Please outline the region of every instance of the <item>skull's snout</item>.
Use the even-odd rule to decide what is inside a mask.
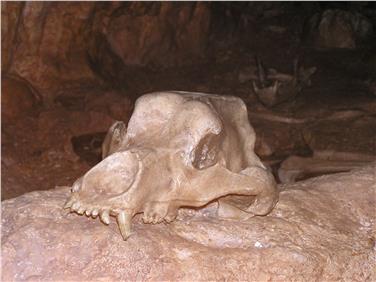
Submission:
[[[77,181],[77,185],[73,187],[75,190],[78,185],[80,185],[79,193],[86,196],[95,195],[102,198],[116,197],[128,191],[135,181],[140,170],[140,167],[137,153],[128,151],[124,151],[122,152],[118,152],[111,155],[106,158],[86,174],[84,175],[82,181]]]
[[[84,214],[94,218],[99,215],[101,220],[106,224],[110,224],[110,215],[115,216],[119,225],[120,231],[125,241],[131,235],[131,219],[136,212],[126,205],[124,206],[118,206],[117,199],[135,185],[141,171],[139,158],[137,152],[124,151],[112,154],[76,181],[72,187],[72,195],[63,208],[70,208],[71,212],[75,212],[79,214]]]

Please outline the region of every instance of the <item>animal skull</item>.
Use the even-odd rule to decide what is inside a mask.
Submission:
[[[103,145],[103,160],[73,184],[72,193],[65,206],[74,212],[94,217],[99,216],[106,225],[110,223],[110,215],[116,217],[122,235],[125,241],[131,234],[131,221],[133,216],[143,212],[143,222],[148,223],[172,222],[176,217],[178,209],[183,206],[190,207],[201,207],[214,200],[220,199],[218,215],[239,218],[248,218],[255,215],[267,215],[278,201],[278,194],[273,176],[264,166],[254,152],[255,134],[249,123],[246,106],[240,98],[187,92],[161,92],[144,95],[136,101],[135,109],[127,127],[121,122],[117,122],[110,128]],[[246,203],[237,201],[243,195]]]

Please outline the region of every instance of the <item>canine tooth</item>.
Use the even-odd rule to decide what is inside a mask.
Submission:
[[[109,210],[102,210],[100,213],[100,218],[104,224],[105,223],[107,226],[110,222],[110,219]]]
[[[73,203],[71,209],[73,211],[78,211],[79,207],[80,209],[80,205],[79,201],[77,201]]]
[[[72,207],[72,206],[75,201],[76,200],[72,197],[65,203],[64,208],[65,209]]]
[[[119,226],[120,232],[124,240],[127,240],[131,234],[131,222],[132,216],[123,211],[121,211],[117,216],[117,221]]]
[[[91,214],[92,217],[95,218],[98,216],[99,212],[99,210],[97,209],[93,209],[92,213]]]

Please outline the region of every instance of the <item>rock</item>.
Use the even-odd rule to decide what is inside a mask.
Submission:
[[[14,73],[24,78],[32,84],[42,95],[49,102],[54,100],[54,95],[60,91],[78,87],[101,86],[105,83],[97,75],[108,71],[104,65],[109,64],[110,71],[115,73],[123,71],[126,66],[153,64],[157,66],[169,66],[177,64],[191,64],[193,58],[201,58],[204,53],[209,32],[210,18],[209,3],[174,3],[170,2],[156,3],[143,3],[131,2],[105,3],[35,2],[13,3],[3,2],[2,7],[2,71]]]
[[[306,145],[301,135],[301,125],[288,124],[288,127],[285,123],[266,120],[259,120],[253,117],[253,113],[250,113],[250,119],[256,133],[256,138],[255,151],[261,158],[265,157],[272,156],[278,159],[281,158],[283,159],[288,156],[294,153],[294,152],[305,153],[306,149]]]
[[[372,37],[373,27],[371,22],[365,17],[359,13],[335,9],[330,9],[314,15],[308,22],[306,28],[306,41],[310,42],[314,47],[319,49],[324,48],[343,48],[354,49]]]
[[[274,25],[270,25],[266,27],[266,30],[279,34],[284,34],[287,30],[287,28],[282,26]]]
[[[354,118],[355,119],[345,119],[346,114],[350,116],[357,113],[354,111],[341,111],[343,112],[334,113],[332,117],[333,121],[327,120],[320,120],[312,125],[307,125],[302,131],[305,142],[310,148],[313,151],[333,150],[343,152],[359,153],[376,156],[375,137],[374,128],[376,128],[376,119],[372,114],[367,116]],[[340,119],[335,119],[335,115],[339,115]]]
[[[81,136],[86,135],[93,136],[92,145],[90,153],[96,149],[103,140],[98,140],[97,136],[105,133],[114,121],[109,115],[101,112],[78,110],[69,110],[57,107],[53,109],[40,112],[37,117],[26,117],[13,122],[3,124],[1,135],[2,173],[2,199],[15,197],[29,191],[50,189],[56,185],[66,185],[71,184],[71,179],[75,179],[89,169],[87,159],[76,150],[77,140],[81,142]],[[96,155],[100,156],[100,152],[92,152]],[[89,164],[93,165],[97,162]]]
[[[13,52],[15,43],[17,27],[19,24],[20,14],[25,4],[21,2],[1,2],[1,16],[2,20],[1,29],[2,36],[1,37],[1,64],[2,74],[8,71],[10,65],[13,58]]]
[[[1,83],[1,103],[2,115],[3,121],[7,122],[21,118],[31,114],[35,112],[37,104],[40,102],[39,97],[35,95],[35,91],[33,94],[33,89],[24,81],[20,78],[7,76],[2,78]]]
[[[88,100],[84,108],[88,111],[94,111],[106,113],[110,116],[115,120],[123,121],[127,123],[129,119],[133,110],[133,105],[131,101],[127,96],[123,95],[119,92],[114,91],[110,91],[102,94],[91,97],[89,101]]]
[[[240,83],[244,83],[252,80],[256,80],[258,79],[257,74],[257,67],[252,65],[251,65],[249,66],[248,66],[239,70],[238,75],[238,80]]]
[[[141,280],[250,280],[264,281],[269,280],[376,281],[375,212],[375,165],[351,172],[319,177],[290,185],[281,186],[280,201],[270,215],[263,217],[255,217],[245,221],[221,220],[215,216],[215,203],[201,210],[180,210],[178,220],[170,224],[147,225],[142,223],[139,216],[134,219],[134,235],[124,242],[113,219],[107,227],[97,220],[73,214],[67,214],[61,209],[69,193],[68,188],[59,188],[48,191],[35,191],[13,199],[2,202],[2,281],[25,280],[44,280],[61,281],[65,280],[98,281]]]
[[[337,153],[337,155],[342,155],[345,158],[339,158],[329,159],[317,157],[318,154],[314,154],[314,157],[307,157],[291,156],[282,162],[278,171],[278,176],[281,183],[292,183],[296,181],[308,178],[314,176],[344,172],[350,171],[367,165],[372,162],[376,162],[376,156],[372,158],[372,157],[365,154],[366,158],[353,160],[349,160],[346,155],[346,153]],[[348,155],[352,157],[353,153]],[[334,152],[333,155],[336,155]]]
[[[120,7],[116,11],[119,15],[111,18],[106,29],[105,36],[113,52],[122,60],[125,65],[140,65],[153,64],[166,66],[190,62],[192,58],[203,54],[209,29],[210,19],[210,11],[207,4],[203,3],[194,4],[190,3],[179,4],[175,3],[150,3],[150,5],[134,2]]]
[[[2,13],[8,16],[3,19],[2,24],[6,33],[2,36],[9,37],[3,49],[7,71],[17,74],[31,83],[44,97],[48,98],[61,88],[68,88],[72,84],[78,83],[83,87],[89,83],[96,84],[98,80],[91,70],[87,61],[86,50],[89,43],[85,35],[88,30],[88,23],[94,7],[94,3],[70,3],[26,2],[24,3],[2,3]]]
[[[369,93],[375,96],[376,96],[376,79],[371,79],[369,80],[368,80],[364,83],[365,85],[368,89]]]
[[[114,121],[111,117],[104,113],[92,111],[70,111],[63,109],[56,109],[52,111],[41,112],[38,121],[38,131],[35,139],[41,144],[43,144],[41,149],[44,154],[48,155],[48,149],[53,148],[61,154],[66,153],[65,157],[71,159],[72,161],[76,161],[78,157],[73,150],[72,141],[72,137],[88,134],[106,132]]]

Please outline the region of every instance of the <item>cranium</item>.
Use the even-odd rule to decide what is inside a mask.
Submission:
[[[254,152],[255,134],[249,123],[246,106],[241,99],[234,97],[185,92],[161,92],[144,95],[136,101],[135,109],[127,127],[121,122],[117,122],[110,128],[103,145],[103,160],[73,184],[72,193],[65,206],[74,212],[94,217],[99,216],[104,223],[109,224],[111,215],[116,217],[122,235],[125,241],[131,234],[131,221],[133,216],[143,212],[143,222],[150,223],[170,222],[174,220],[180,207],[201,207],[215,200],[219,200],[219,215],[230,217],[245,218],[257,215],[266,215],[271,211],[279,198],[273,176],[264,166]]]

